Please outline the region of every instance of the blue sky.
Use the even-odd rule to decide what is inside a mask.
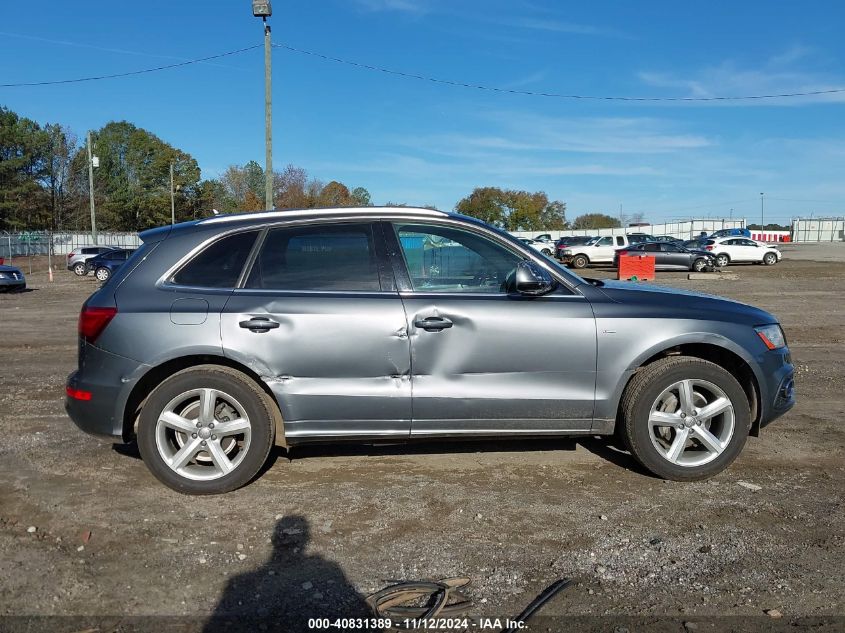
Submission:
[[[728,215],[759,221],[761,191],[766,193],[766,221],[845,212],[845,94],[734,103],[649,103],[578,101],[480,91],[391,76],[278,49],[274,53],[274,163],[278,169],[291,162],[307,169],[313,177],[367,187],[376,203],[434,204],[447,210],[475,187],[488,185],[542,191],[567,203],[569,218],[584,212],[643,212],[648,220]],[[781,93],[845,87],[845,4],[832,0],[808,2],[556,2],[401,0],[273,1],[273,41],[340,58],[451,80],[539,92],[661,97]],[[62,79],[135,70],[204,56],[262,43],[261,21],[252,17],[249,0],[110,2],[51,1],[5,3],[0,24],[0,83]],[[129,120],[196,156],[206,178],[220,173],[228,164],[263,160],[263,53],[260,49],[212,62],[134,77],[48,87],[0,88],[0,104],[39,121],[67,123],[79,136],[112,120]]]

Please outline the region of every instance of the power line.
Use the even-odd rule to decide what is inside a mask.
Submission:
[[[156,67],[139,70],[111,74],[70,79],[47,81],[0,84],[1,88],[51,85],[77,83],[132,76],[166,70],[190,65],[209,61],[242,53],[262,47],[263,43],[214,55]]]
[[[500,93],[561,99],[639,102],[705,102],[759,100],[827,95],[845,93],[845,88],[836,88],[823,90],[755,95],[696,97],[651,97],[587,95],[531,91],[505,88],[439,78],[387,68],[331,56],[314,51],[296,48],[285,44],[274,44],[273,47],[341,64],[397,76],[444,85]],[[21,82],[0,84],[0,88],[28,87],[67,84],[95,81],[141,75],[201,63],[234,55],[260,48],[262,44],[247,47],[214,55],[156,67],[118,73],[69,79],[32,82]]]
[[[698,102],[721,101],[761,100],[845,93],[845,88],[840,88],[812,91],[773,94],[730,96],[696,97],[656,97],[610,96],[572,94],[529,91],[504,88],[438,78],[381,67],[336,57],[283,44],[274,44],[274,47],[350,66],[408,78],[459,87],[509,94],[577,100],[594,100],[640,102]]]

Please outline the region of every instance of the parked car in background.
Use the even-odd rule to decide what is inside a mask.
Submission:
[[[86,266],[85,262],[89,259],[114,249],[114,247],[90,246],[84,247],[77,247],[67,254],[67,269],[73,271],[75,275],[82,276],[86,275],[89,271]]]
[[[572,246],[582,245],[587,243],[594,239],[594,236],[567,236],[559,238],[555,243],[554,248],[554,254],[556,258],[560,259],[560,254],[563,249]]]
[[[532,239],[536,241],[549,243],[553,243],[553,239],[551,235],[552,234],[544,233],[546,234],[541,234]]]
[[[620,256],[629,255],[648,255],[655,257],[655,270],[679,270],[700,272],[713,270],[716,266],[716,256],[704,250],[689,250],[676,242],[650,242],[648,243],[634,244],[626,248],[617,250],[615,254],[614,265],[618,267]]]
[[[654,237],[649,234],[643,233],[639,233],[635,232],[626,234],[629,243],[642,243],[654,241]]]
[[[666,242],[682,244],[685,240],[671,236],[664,235],[662,236],[656,236],[652,238],[651,242]]]
[[[704,246],[705,250],[714,254],[716,258],[718,266],[723,267],[731,263],[747,262],[760,263],[767,265],[773,265],[782,259],[782,254],[778,248],[752,239],[737,237],[728,237],[707,241]]]
[[[777,318],[760,309],[730,300],[658,286],[583,279],[505,233],[477,220],[440,211],[406,208],[299,210],[228,215],[144,231],[140,250],[83,304],[79,317],[78,366],[67,380],[65,408],[79,428],[112,441],[136,441],[145,464],[162,483],[185,494],[218,494],[243,486],[259,474],[273,446],[320,442],[469,438],[511,438],[617,434],[640,464],[658,476],[679,481],[703,480],[720,472],[736,459],[749,437],[794,406],[793,362]],[[123,476],[111,480],[114,495],[126,486]],[[454,243],[447,257],[431,244]],[[92,469],[103,452],[92,450]]]
[[[19,291],[26,288],[26,283],[25,278],[21,270],[16,267],[9,265],[0,265],[0,291]]]
[[[558,250],[558,259],[563,263],[576,268],[583,268],[591,264],[613,264],[616,249],[629,246],[632,242],[629,241],[629,236],[623,235],[599,236],[593,238],[585,244],[568,246]]]
[[[682,244],[684,247],[693,250],[704,250],[708,238],[705,236],[683,241]]]
[[[550,256],[553,254],[554,244],[529,238],[517,238],[522,242],[546,256]]]
[[[87,272],[93,271],[97,279],[102,282],[107,281],[114,272],[124,264],[134,251],[136,249],[112,249],[105,253],[91,258],[86,261]]]
[[[716,239],[724,237],[729,237],[733,236],[751,238],[751,232],[746,228],[730,228],[728,229],[722,229],[714,232],[707,237],[710,239]]]

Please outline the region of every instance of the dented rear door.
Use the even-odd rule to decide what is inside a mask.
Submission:
[[[379,260],[377,233],[371,223],[328,223],[269,229],[246,279],[231,295],[220,320],[224,353],[256,370],[270,387],[280,403],[288,440],[353,437],[408,437],[410,429],[411,405],[409,344],[402,304],[390,274],[385,276]]]

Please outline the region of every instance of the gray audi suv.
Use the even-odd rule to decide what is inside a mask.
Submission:
[[[219,216],[143,232],[141,247],[83,305],[79,319],[79,364],[66,383],[66,409],[77,426],[92,434],[137,444],[146,465],[161,482],[182,493],[219,494],[246,484],[259,472],[274,444],[289,447],[308,442],[389,441],[440,438],[515,438],[570,435],[616,435],[646,469],[665,479],[698,480],[720,472],[736,458],[749,437],[793,406],[793,365],[779,321],[765,311],[726,299],[650,285],[583,279],[509,235],[477,220],[423,208],[293,210]]]

